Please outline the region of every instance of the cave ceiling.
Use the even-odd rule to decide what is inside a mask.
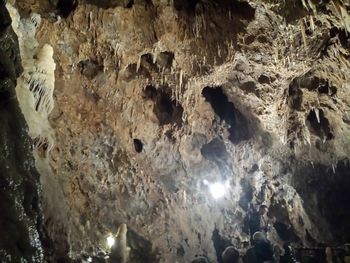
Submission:
[[[25,107],[27,98],[18,88],[17,95],[32,136],[37,169],[40,174],[43,220],[50,256],[56,260],[66,257],[74,259],[95,255],[104,249],[106,237],[109,233],[116,233],[123,222],[128,227],[129,262],[189,262],[197,255],[205,255],[215,263],[224,241],[243,249],[251,236],[244,231],[244,219],[250,206],[267,205],[277,222],[291,226],[295,243],[305,247],[323,243],[339,245],[350,241],[349,212],[350,169],[349,165],[350,143],[350,3],[344,0],[317,1],[271,0],[102,0],[70,0],[32,1],[9,1],[14,30],[18,36],[24,70],[23,83],[32,63],[51,72],[46,79],[27,88],[38,95],[35,110],[39,113],[43,98],[35,86],[55,79],[46,103],[45,128],[34,132],[35,125]],[[225,184],[223,196],[217,200],[210,195],[210,184],[217,182]],[[269,238],[278,244],[284,243],[277,227],[269,233]],[[42,58],[52,50],[51,60]]]

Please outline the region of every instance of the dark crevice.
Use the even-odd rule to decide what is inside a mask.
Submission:
[[[126,8],[132,8],[132,7],[134,4],[134,0],[130,0],[126,5]]]
[[[144,90],[143,92],[143,96],[144,98],[154,100],[156,98],[157,94],[157,90],[154,86],[150,85],[147,85]]]
[[[183,12],[188,14],[192,14],[196,13],[197,14],[207,12],[214,12],[218,13],[222,12],[226,12],[230,10],[232,14],[236,16],[249,21],[254,19],[255,15],[255,9],[250,6],[248,2],[243,2],[235,0],[178,0],[174,0],[174,6],[177,11]]]
[[[134,4],[134,0],[86,0],[87,3],[94,5],[98,7],[106,9],[118,7],[132,8]],[[148,2],[147,0],[143,1],[147,4]]]
[[[141,64],[145,63],[149,64],[154,65],[153,60],[153,54],[149,53],[145,53],[147,54],[143,54],[141,57]]]
[[[303,100],[303,94],[297,82],[297,81],[294,80],[289,86],[288,93],[288,104],[291,109],[297,110],[301,110],[301,108]]]
[[[140,59],[140,69],[144,69],[149,72],[158,72],[158,69],[156,63],[155,63],[153,54],[149,53],[145,53],[147,54],[143,54]]]
[[[133,139],[134,148],[137,153],[141,153],[143,149],[143,144],[141,140],[137,139]]]
[[[177,11],[194,12],[195,9],[197,4],[201,2],[201,0],[174,0],[174,6]]]
[[[142,77],[146,79],[151,79],[151,75],[149,71],[145,67],[141,65],[139,69],[137,71],[137,64],[135,63],[133,63],[128,65],[125,71],[124,79],[128,82],[138,78]]]
[[[241,112],[237,110],[232,102],[228,101],[227,97],[224,93],[221,87],[205,87],[202,92],[202,94],[205,98],[211,105],[216,115],[223,121],[230,126],[228,129],[230,135],[229,136],[230,141],[234,143],[238,143],[241,141],[249,139],[251,136],[250,131],[248,125],[248,121]]]
[[[345,29],[342,29],[334,27],[330,30],[329,37],[330,35],[330,39],[332,39],[336,37],[339,39],[341,45],[346,49],[350,50],[350,36]]]
[[[164,92],[160,92],[156,100],[154,111],[160,123],[160,125],[163,125],[173,123],[181,124],[182,120],[183,109],[181,105],[177,104],[171,97],[170,95]]]
[[[258,80],[260,84],[270,84],[270,78],[267,76],[262,74],[262,75],[259,76]]]
[[[157,55],[157,61],[156,59],[157,65],[160,69],[164,68],[166,69],[170,69],[172,65],[174,58],[174,54],[173,52],[165,51],[166,52],[161,52],[161,53]]]
[[[336,87],[329,85],[329,83],[327,80],[316,78],[318,77],[314,77],[311,82],[311,85],[307,88],[310,90],[316,90],[321,94],[326,94],[331,96],[335,95],[337,91]]]
[[[103,70],[103,67],[99,65],[98,64],[96,61],[89,59],[88,59],[80,61],[77,65],[79,70],[81,74],[90,79],[93,79],[99,72]]]
[[[232,10],[233,14],[234,14],[241,17],[246,20],[250,21],[254,19],[255,17],[255,9],[248,4],[250,3],[243,1],[239,1],[235,0],[237,1],[229,1],[231,10]]]
[[[316,113],[317,112],[317,108],[316,110],[311,110],[307,118],[307,125],[311,133],[317,136],[323,140],[330,140],[334,138],[334,134],[332,129],[328,120],[324,115],[324,113],[322,109],[318,109],[318,117]]]
[[[318,89],[319,93],[327,94],[328,95],[332,96],[336,94],[337,92],[337,88],[334,86],[329,86],[329,83],[327,82],[324,84],[319,86]]]
[[[336,95],[337,89],[335,86],[330,85],[328,80],[319,78],[314,76],[313,77],[311,72],[307,73],[307,74],[300,77],[295,78],[292,82],[290,86],[290,87],[293,86],[293,88],[308,89],[306,90],[312,91],[316,91],[320,94],[326,94],[330,96]]]
[[[160,87],[158,89],[151,85],[147,85],[143,92],[143,97],[146,99],[151,99],[154,103],[153,111],[156,116],[158,120],[160,125],[175,124],[180,126],[182,125],[182,121],[183,109],[181,105],[171,98],[171,92],[169,88],[165,86]]]
[[[268,38],[264,35],[259,35],[257,38],[258,42],[263,43],[267,43],[268,42]]]
[[[251,174],[259,170],[259,165],[258,164],[254,164],[248,172],[249,173]]]
[[[79,3],[75,0],[58,0],[56,8],[58,10],[59,16],[60,14],[63,18],[67,18],[76,8],[78,4]]]
[[[254,35],[250,35],[246,37],[244,42],[247,46],[248,45],[252,44],[255,40],[255,36]]]

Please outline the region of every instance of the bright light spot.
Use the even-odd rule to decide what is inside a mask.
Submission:
[[[204,186],[205,185],[209,185],[209,183],[205,178],[203,181]]]
[[[92,258],[90,257],[88,257],[87,261],[90,262],[92,262]]]
[[[209,184],[209,188],[210,192],[214,199],[218,199],[224,196],[226,191],[226,189],[225,185],[219,182],[217,182],[210,185]]]
[[[110,249],[115,243],[115,238],[111,235],[110,234],[107,238],[107,244]]]

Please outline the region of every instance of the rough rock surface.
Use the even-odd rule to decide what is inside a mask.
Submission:
[[[0,208],[1,212],[0,223],[0,261],[5,263],[8,262],[42,262],[43,258],[43,252],[40,238],[42,217],[39,201],[39,193],[40,189],[39,179],[39,175],[35,168],[32,153],[31,141],[27,133],[27,126],[17,100],[15,91],[16,83],[16,79],[22,72],[21,60],[19,54],[18,42],[17,37],[11,26],[11,19],[3,1],[0,1]]]
[[[40,45],[49,44],[53,47],[56,65],[55,80],[55,108],[49,119],[55,134],[55,145],[38,167],[42,178],[45,225],[52,243],[54,260],[96,255],[105,248],[105,239],[109,232],[116,233],[120,224],[127,223],[131,262],[189,262],[197,255],[205,255],[214,263],[228,243],[243,250],[250,239],[244,228],[244,221],[249,205],[266,204],[270,209],[270,216],[277,220],[269,236],[275,243],[283,243],[283,233],[278,226],[291,225],[294,242],[302,246],[312,246],[322,244],[337,245],[350,241],[349,214],[348,207],[350,136],[350,62],[350,5],[345,1],[292,1],[185,0],[83,1],[33,1],[17,0],[15,4],[24,19],[30,12],[38,12],[43,19],[35,37]],[[204,181],[225,182],[230,186],[223,199],[213,200]]]

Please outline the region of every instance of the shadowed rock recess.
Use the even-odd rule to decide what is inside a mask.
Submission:
[[[251,245],[249,218],[252,210],[263,204],[269,208],[264,220],[270,224],[266,235],[273,245],[276,258],[279,250],[286,253],[278,262],[295,262],[287,259],[289,244],[298,262],[348,262],[350,255],[350,159],[350,2],[345,0],[51,0],[0,0],[0,209],[0,262],[62,262],[183,263],[205,258],[210,262],[224,262],[222,254],[228,246],[234,246],[242,258]]]

